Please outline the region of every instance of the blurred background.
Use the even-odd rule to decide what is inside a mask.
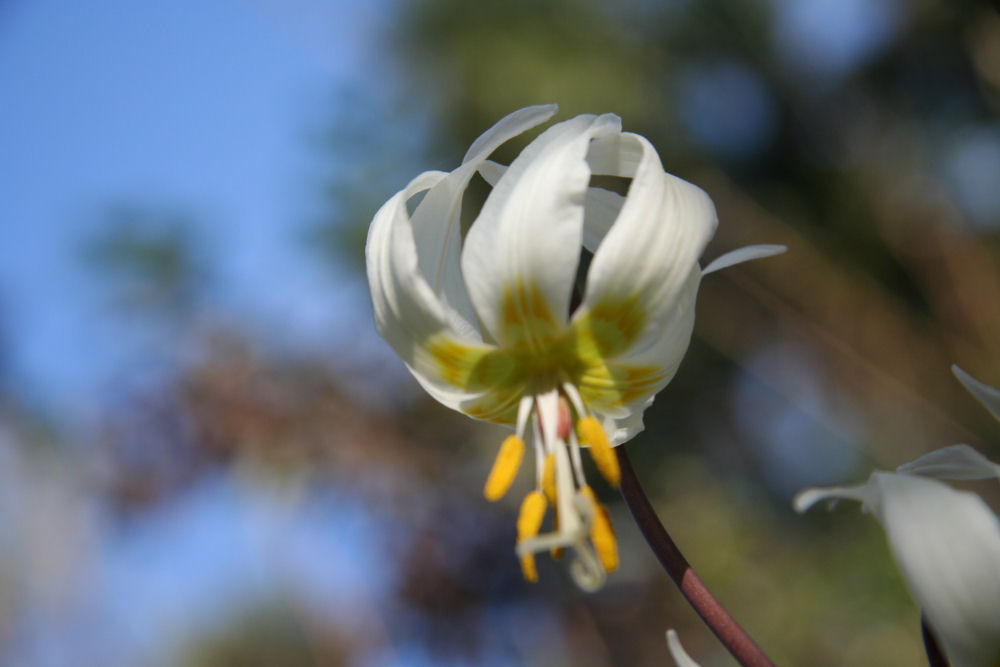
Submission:
[[[949,374],[953,362],[989,384],[1000,385],[1000,22],[995,3],[922,0],[649,0],[470,3],[453,0],[209,0],[156,3],[7,0],[0,9],[0,661],[12,665],[671,665],[663,631],[677,627],[688,651],[706,666],[733,664],[661,572],[616,494],[602,488],[621,542],[622,568],[597,595],[578,592],[560,563],[540,558],[540,584],[523,583],[513,552],[516,509],[529,473],[503,503],[487,504],[481,488],[503,432],[454,414],[427,398],[373,329],[361,258],[366,229],[376,208],[421,170],[455,168],[471,140],[505,114],[528,103],[559,102],[561,120],[582,112],[617,112],[627,129],[651,138],[667,170],[700,185],[715,199],[722,224],[705,258],[751,243],[785,243],[788,254],[711,275],[701,287],[694,340],[679,373],[646,414],[647,429],[627,449],[665,524],[710,587],[780,665],[920,665],[919,620],[876,523],[850,504],[798,517],[789,499],[807,485],[857,482],[939,447],[963,441],[1000,460],[997,426]],[[497,152],[507,162],[525,142],[523,138]]]

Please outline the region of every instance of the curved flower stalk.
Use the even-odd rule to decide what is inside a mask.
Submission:
[[[1000,476],[1000,466],[967,445],[955,445],[928,454],[900,467],[897,472],[874,471],[867,483],[859,486],[807,489],[795,497],[794,506],[801,513],[820,500],[852,499],[858,501],[879,520],[887,534],[892,551],[914,598],[920,606],[933,635],[954,667],[994,667],[1000,663],[1000,520],[978,495],[954,489],[936,479],[973,480]],[[996,407],[983,397],[1000,396],[993,388],[980,384],[955,366],[954,371],[965,386],[999,418]]]
[[[505,117],[473,143],[460,166],[450,173],[431,171],[419,175],[380,208],[372,221],[366,248],[367,271],[377,330],[398,353],[421,385],[439,402],[475,418],[514,427],[514,433],[505,440],[483,491],[490,501],[501,498],[511,486],[530,440],[534,448],[536,484],[523,502],[518,520],[518,551],[526,580],[537,580],[534,553],[574,548],[571,572],[581,588],[596,589],[617,565],[617,547],[609,519],[584,477],[580,450],[587,445],[604,478],[617,487],[620,470],[611,448],[642,430],[642,413],[674,375],[688,345],[694,321],[694,302],[702,274],[697,260],[717,226],[715,207],[702,189],[664,172],[653,146],[641,136],[622,132],[617,115],[582,115],[551,126],[530,143],[508,167],[487,160],[501,143],[551,118],[555,104],[523,108]],[[460,215],[463,192],[478,172],[493,188],[463,240]],[[581,302],[571,313],[571,297],[582,250],[593,253]],[[631,178],[627,196],[588,185],[592,174]],[[719,258],[718,267],[783,251],[781,246],[758,246]],[[542,535],[543,519],[550,505],[556,506],[554,529]]]

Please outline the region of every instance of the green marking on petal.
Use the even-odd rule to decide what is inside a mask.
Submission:
[[[657,366],[642,366],[605,363],[594,363],[580,376],[577,386],[584,401],[598,411],[604,411],[629,405],[652,394],[667,373],[667,369]]]
[[[637,341],[645,326],[646,319],[637,296],[616,300],[607,299],[592,306],[567,327],[553,317],[540,290],[532,284],[519,281],[514,287],[505,291],[502,313],[504,347],[458,342],[444,335],[433,335],[425,344],[435,375],[458,389],[477,395],[461,406],[464,413],[479,419],[502,423],[513,423],[520,398],[526,393],[543,391],[565,381],[578,387],[586,403],[598,409],[622,408],[652,393],[668,371],[658,366],[634,366],[614,363],[612,359],[624,353]]]
[[[574,320],[572,327],[576,347],[581,357],[590,360],[614,358],[626,352],[637,340],[645,327],[647,319],[644,310],[640,305],[638,294],[620,299],[605,299],[591,306]]]
[[[495,423],[511,425],[516,423],[518,406],[525,391],[525,387],[512,387],[500,387],[495,390],[490,391],[462,406],[463,412],[471,417],[478,419]]]
[[[565,328],[561,319],[554,316],[544,295],[536,283],[517,279],[512,285],[505,285],[501,307],[501,337],[505,347],[523,345],[539,350],[545,347],[563,332]]]

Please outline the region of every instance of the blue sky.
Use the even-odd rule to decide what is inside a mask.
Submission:
[[[120,331],[107,323],[98,286],[81,258],[81,248],[99,230],[108,206],[122,202],[183,210],[199,223],[195,233],[214,251],[220,304],[235,313],[265,322],[281,321],[283,331],[319,338],[358,301],[353,295],[331,293],[331,281],[301,250],[301,230],[315,212],[326,157],[309,138],[337,111],[338,91],[385,78],[376,75],[379,16],[386,3],[297,1],[285,2],[220,0],[140,3],[119,0],[49,0],[8,5],[0,33],[0,227],[0,320],[13,351],[8,363],[19,388],[47,408],[72,412],[84,409],[88,396],[130,360]]]
[[[121,202],[190,212],[217,272],[213,302],[222,314],[333,351],[337,335],[357,335],[358,317],[365,316],[364,292],[337,284],[302,248],[302,227],[313,221],[329,159],[311,139],[338,111],[338,93],[377,79],[377,33],[386,2],[184,0],[168,3],[139,3],[120,0],[45,0],[5,5],[0,30],[0,321],[11,357],[3,361],[18,392],[65,421],[84,416],[99,405],[101,390],[139,366],[149,341],[129,341],[129,328],[110,320],[105,293],[81,256],[83,247],[102,227],[108,206]],[[0,511],[0,546],[25,560],[14,565],[22,581],[12,595],[23,595],[9,652],[34,664],[66,664],[69,655],[129,664],[158,653],[167,638],[195,633],[209,619],[189,613],[193,599],[224,622],[225,609],[284,584],[325,604],[350,594],[350,582],[374,578],[357,572],[358,563],[379,567],[368,540],[373,521],[364,507],[309,497],[296,507],[241,484],[228,474],[209,479],[127,531],[104,514],[83,461],[57,468],[29,465],[0,424],[0,459],[4,461]],[[38,554],[18,535],[38,538]]]

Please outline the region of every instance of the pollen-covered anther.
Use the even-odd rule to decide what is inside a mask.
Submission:
[[[547,506],[547,502],[542,492],[532,491],[525,498],[521,505],[517,522],[518,544],[538,535]],[[538,575],[535,562],[534,553],[527,553],[522,555],[520,559],[523,575],[528,582],[535,583],[538,579]]]
[[[557,493],[555,467],[555,454],[550,453],[545,458],[544,466],[541,481],[541,486],[547,500],[553,505],[557,503]]]
[[[488,501],[495,501],[503,497],[512,485],[524,457],[525,447],[524,441],[516,435],[510,435],[504,441],[501,446],[496,459],[486,481],[484,489],[484,495]]]
[[[605,571],[610,573],[616,571],[619,563],[617,542],[608,512],[604,506],[600,503],[590,486],[581,487],[581,492],[591,503],[594,511],[591,522],[590,537],[598,556]]]
[[[601,423],[594,416],[587,416],[580,419],[577,425],[577,431],[581,441],[589,446],[589,450],[594,461],[602,475],[613,488],[619,488],[621,473],[617,458],[611,446]]]

